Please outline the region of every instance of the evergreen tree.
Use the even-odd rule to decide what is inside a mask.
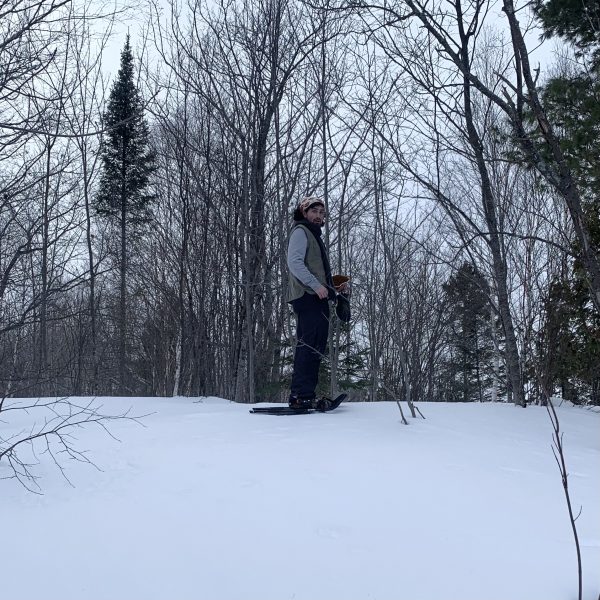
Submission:
[[[350,328],[349,324],[341,324],[343,333],[340,340],[337,368],[337,386],[339,392],[357,393],[368,388],[370,384],[369,379],[364,376],[368,370],[367,365],[368,348],[360,349],[358,343],[350,339],[347,334]],[[332,366],[329,351],[320,365],[319,376],[319,383],[317,387],[317,395],[328,397],[331,393],[331,384]]]
[[[442,387],[445,391],[444,396],[447,401],[483,401],[486,397],[486,388],[490,387],[489,378],[492,354],[494,350],[490,327],[489,294],[489,287],[483,274],[475,267],[465,262],[460,268],[443,286],[448,314],[448,338],[450,354],[444,362],[443,373],[441,380]]]
[[[543,90],[543,98],[549,115],[559,126],[561,146],[582,194],[582,204],[590,235],[590,243],[600,258],[600,2],[588,0],[537,0],[536,11],[541,21],[545,37],[560,36],[572,45],[580,61],[579,70],[549,80]],[[593,307],[582,261],[576,258],[572,265],[572,274],[554,282],[550,287],[546,304],[546,325],[542,333],[548,382],[553,388],[558,385],[564,397],[577,402],[589,401],[600,404],[600,316]],[[579,255],[580,249],[575,242],[573,248],[575,256]]]
[[[120,303],[118,320],[119,346],[118,356],[120,393],[126,393],[127,337],[127,288],[128,250],[130,238],[138,233],[141,225],[149,220],[149,205],[154,197],[149,190],[149,179],[155,167],[154,155],[150,148],[148,127],[145,120],[142,97],[134,82],[134,60],[128,35],[121,56],[120,69],[111,89],[103,123],[107,131],[102,148],[102,171],[98,193],[95,200],[97,212],[112,221],[116,228],[119,239],[118,264],[120,276]]]
[[[583,403],[600,404],[600,325],[600,320],[589,313],[590,309],[581,305],[581,294],[571,280],[557,278],[551,285],[545,304],[545,322],[540,335],[540,358],[543,365],[545,383],[551,393],[559,390],[562,397],[575,403]]]
[[[534,7],[544,29],[544,36],[548,38],[556,35],[567,40],[575,46],[580,54],[591,51],[595,62],[600,58],[600,3],[596,0],[536,0]]]
[[[595,249],[600,252],[600,3],[592,0],[549,0],[545,2],[538,0],[536,7],[546,37],[558,35],[574,46],[581,61],[578,70],[550,79],[544,87],[542,95],[548,115],[559,125],[561,147],[583,195],[585,213]]]

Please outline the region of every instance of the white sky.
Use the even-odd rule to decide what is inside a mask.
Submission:
[[[139,57],[144,34],[148,27],[149,17],[149,12],[148,0],[140,0],[138,4],[131,5],[131,0],[116,0],[116,4],[122,5],[127,4],[129,8],[126,14],[120,15],[112,26],[112,33],[111,40],[106,49],[103,64],[105,73],[113,78],[118,71],[120,54],[128,31],[131,33],[132,43],[136,57]],[[541,65],[543,72],[555,62],[555,49],[561,42],[555,41],[540,43],[539,38],[541,30],[537,29],[531,29],[526,36],[530,57],[533,65]],[[497,21],[502,28],[506,27],[506,20],[504,14],[498,8],[498,1],[495,6],[491,8],[487,18],[489,22]],[[157,0],[159,6],[169,13],[169,0]],[[520,20],[522,27],[527,24],[526,14],[524,13]],[[148,39],[148,46],[145,50],[151,52],[152,40]]]

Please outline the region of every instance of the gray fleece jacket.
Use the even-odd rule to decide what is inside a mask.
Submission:
[[[289,239],[287,258],[287,264],[291,274],[299,280],[303,284],[316,292],[322,285],[314,275],[310,272],[305,263],[305,258],[308,246],[308,242],[305,231],[301,228],[296,228],[292,233]]]

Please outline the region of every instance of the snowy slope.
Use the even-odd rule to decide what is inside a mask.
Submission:
[[[13,480],[0,482],[2,598],[13,600],[151,600],[155,599],[258,600],[575,600],[577,589],[575,552],[558,470],[551,451],[551,427],[545,408],[484,404],[421,404],[425,419],[402,426],[395,403],[345,404],[336,413],[281,417],[248,414],[249,407],[218,399],[150,398],[103,398],[104,411],[116,413],[132,404],[136,414],[155,412],[143,420],[145,427],[129,422],[112,423],[110,431],[122,441],[118,442],[92,427],[77,431],[78,444],[103,471],[72,461],[66,465],[72,488],[43,454],[38,472],[44,496],[28,493]],[[597,600],[600,586],[600,414],[564,406],[560,411],[574,504],[584,508],[578,523],[583,550],[585,599]],[[9,472],[0,462],[0,477]]]

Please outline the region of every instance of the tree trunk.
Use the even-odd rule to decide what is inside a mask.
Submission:
[[[477,166],[481,181],[482,202],[489,235],[488,243],[491,251],[494,276],[497,288],[499,310],[505,335],[506,349],[506,362],[510,387],[514,395],[514,403],[525,408],[526,405],[521,374],[519,353],[510,308],[507,281],[507,268],[497,224],[497,206],[485,160],[483,149],[483,145],[475,126],[472,112],[471,89],[471,83],[468,76],[464,74],[463,81],[463,97],[466,123],[469,143],[474,153]],[[460,33],[463,38],[462,60],[465,71],[469,68],[468,43],[463,32]]]
[[[89,188],[90,190],[90,175],[88,171],[87,148],[83,144],[81,149],[83,172],[83,188],[86,222],[86,244],[88,256],[89,286],[90,284],[88,308],[90,319],[90,324],[91,346],[90,351],[91,373],[86,373],[87,376],[91,375],[90,388],[91,395],[97,394],[98,382],[97,343],[96,304],[96,271],[94,261],[93,240],[91,218]]]
[[[119,319],[119,393],[126,396],[126,357],[127,359],[126,346],[127,327],[126,318],[126,280],[127,260],[126,251],[127,247],[126,242],[126,233],[127,205],[126,190],[125,143],[123,143],[121,183],[121,203],[120,226],[120,248],[121,254],[120,259],[120,296]]]
[[[43,203],[41,275],[40,320],[39,359],[38,364],[39,394],[47,396],[48,390],[46,382],[48,378],[48,343],[47,339],[48,327],[47,319],[48,303],[48,256],[49,234],[49,199],[50,191],[51,151],[53,144],[47,139]]]

